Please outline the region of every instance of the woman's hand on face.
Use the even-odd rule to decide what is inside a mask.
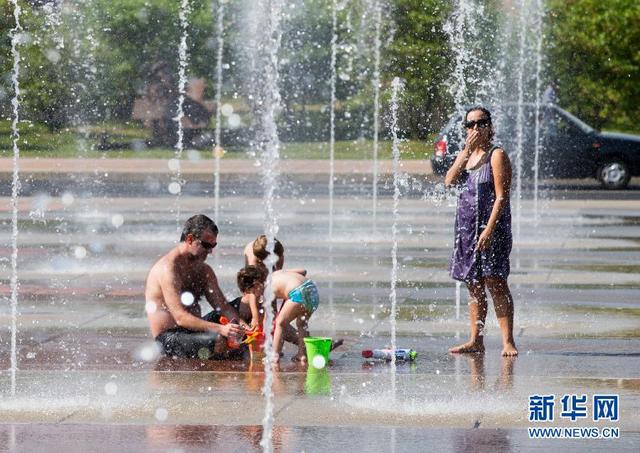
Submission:
[[[478,146],[479,142],[479,133],[477,129],[471,129],[468,133],[465,142],[465,148],[467,152],[467,154],[469,154]]]
[[[487,229],[485,229],[480,235],[478,239],[476,247],[476,251],[484,251],[488,249],[491,243],[491,232]]]

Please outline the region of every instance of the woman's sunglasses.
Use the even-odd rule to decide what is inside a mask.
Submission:
[[[491,124],[490,120],[486,118],[475,121],[467,121],[463,123],[464,127],[468,129],[473,129],[476,125],[480,127],[481,128],[485,128]]]

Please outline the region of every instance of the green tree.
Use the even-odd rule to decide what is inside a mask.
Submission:
[[[605,2],[598,0],[550,0],[548,19],[549,77],[557,84],[559,103],[595,127],[639,131],[637,121],[640,116],[640,52],[637,47],[640,42],[640,3],[636,0],[609,0]]]
[[[447,0],[396,0],[393,12],[393,18],[395,22],[395,38],[386,51],[385,80],[397,76],[405,79],[404,111],[402,117],[405,122],[405,128],[413,138],[425,138],[435,127],[439,127],[447,118],[450,111],[450,98],[444,85],[450,75],[449,55],[447,38],[443,31],[443,24],[447,19],[451,6]]]
[[[11,42],[10,31],[14,26],[13,13],[13,9],[7,0],[0,0],[0,30],[2,30],[0,37],[0,119],[7,119],[11,116],[10,99],[13,94],[13,90],[11,84],[11,72],[13,64],[13,60],[11,54]]]
[[[178,48],[182,33],[178,18],[180,3],[172,0],[158,0],[151,2],[140,0],[94,0],[92,21],[96,30],[100,30],[96,59],[101,62],[100,87],[104,100],[101,104],[117,118],[129,119],[134,98],[143,92],[151,66],[160,61],[169,63],[177,81],[178,67]],[[211,78],[215,65],[215,51],[212,47],[213,28],[215,21],[212,17],[211,2],[203,0],[191,2],[191,12],[188,16],[188,48],[189,58],[187,75]]]
[[[51,40],[51,36],[47,35],[44,16],[39,8],[33,8],[21,2],[22,11],[20,19],[23,31],[19,38],[18,50],[20,54],[20,75],[19,80],[21,93],[20,104],[20,119],[43,123],[53,130],[66,123],[66,105],[70,98],[69,86],[65,82],[64,68],[56,63],[62,57]],[[12,79],[13,59],[11,52],[11,38],[8,32],[15,27],[12,4],[6,0],[2,0],[0,8],[2,12],[2,29],[7,31],[2,37],[0,68],[2,75],[0,89],[4,94],[0,102],[8,106],[13,93]],[[11,109],[5,109],[9,118]]]

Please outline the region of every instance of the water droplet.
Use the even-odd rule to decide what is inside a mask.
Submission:
[[[194,295],[190,292],[186,291],[181,294],[181,303],[186,306],[191,306],[194,302],[195,300]]]
[[[163,408],[157,408],[154,415],[157,421],[163,422],[167,420],[168,418],[168,413],[167,409]]]
[[[107,382],[109,383],[105,384],[104,390],[106,394],[112,396],[116,394],[118,390],[118,385],[114,382]]]
[[[45,54],[46,58],[53,64],[57,64],[60,60],[61,57],[59,52],[55,49],[46,49]]]
[[[321,369],[325,368],[326,364],[326,359],[321,355],[315,355],[312,360],[312,366],[317,369]]]
[[[81,246],[76,246],[74,249],[74,256],[78,259],[82,259],[86,258],[87,254],[87,251],[85,247]]]
[[[181,185],[177,182],[171,182],[168,187],[168,190],[170,194],[176,195],[180,193],[181,191]]]
[[[146,313],[151,314],[155,313],[157,310],[157,304],[153,301],[147,301],[145,305],[145,309]]]
[[[64,206],[69,206],[74,203],[74,201],[75,199],[73,194],[69,192],[65,192],[61,197],[61,200]]]
[[[221,114],[227,117],[233,114],[234,113],[234,109],[232,105],[227,103],[226,103],[222,105],[221,110]]]
[[[168,167],[170,171],[176,172],[180,170],[180,162],[179,160],[174,158],[175,159],[169,159],[167,163]]]
[[[159,357],[161,353],[161,349],[157,342],[151,342],[142,346],[139,350],[137,355],[139,359],[145,362],[151,362],[155,360]]]
[[[114,214],[111,219],[111,221],[112,225],[116,228],[118,228],[123,225],[124,221],[124,219],[122,215],[118,214]]]
[[[239,128],[242,124],[242,120],[240,116],[239,115],[234,113],[234,114],[229,115],[229,116],[227,120],[229,128],[234,129]]]

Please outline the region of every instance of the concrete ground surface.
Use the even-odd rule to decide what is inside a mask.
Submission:
[[[537,210],[528,187],[520,204],[512,195],[515,240],[510,281],[516,307],[515,334],[520,356],[502,359],[499,331],[492,307],[488,313],[486,354],[450,355],[447,348],[467,338],[466,292],[463,288],[460,318],[456,317],[456,290],[446,271],[453,238],[454,199],[443,194],[436,178],[416,171],[404,177],[398,219],[397,346],[414,348],[419,354],[415,363],[399,363],[394,377],[388,363],[363,360],[361,350],[389,345],[391,326],[389,320],[393,212],[389,174],[383,178],[374,216],[369,178],[340,171],[331,216],[323,168],[295,178],[287,172],[276,203],[280,239],[286,248],[286,265],[307,268],[320,289],[321,305],[310,321],[311,334],[345,338],[345,344],[332,352],[330,366],[318,372],[288,361],[295,351],[286,348],[282,370],[274,375],[273,390],[275,394],[273,444],[276,451],[603,451],[637,451],[640,446],[640,206],[637,185],[624,192],[604,192],[590,182],[544,183]],[[170,176],[139,171],[127,177],[90,171],[41,175],[34,169],[22,175],[27,186],[19,203],[17,372],[10,371],[11,206],[8,197],[1,198],[0,265],[0,370],[0,451],[259,451],[264,408],[262,363],[248,360],[220,362],[145,356],[151,343],[144,314],[144,280],[150,265],[176,242],[178,226],[194,212],[213,214],[214,201],[208,175],[185,172],[186,189],[181,197],[170,196],[165,189]],[[236,297],[235,274],[243,264],[242,247],[263,230],[264,208],[259,181],[250,174],[225,173],[220,204],[218,247],[209,259],[228,298]],[[528,427],[619,428],[618,439],[530,439]],[[593,420],[593,395],[619,395],[619,421]],[[529,421],[531,395],[555,395],[554,421]],[[587,417],[573,421],[561,415],[563,395],[587,395]]]

